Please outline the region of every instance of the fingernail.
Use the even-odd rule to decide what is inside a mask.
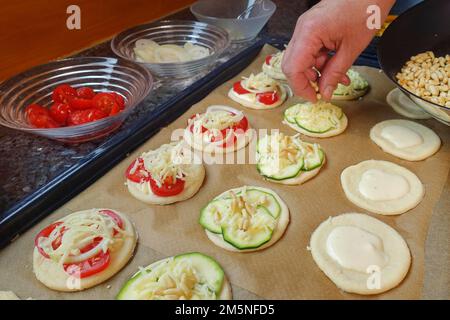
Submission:
[[[325,99],[330,99],[334,91],[335,90],[333,86],[329,85],[327,87],[326,85],[325,91],[324,89],[323,95]]]

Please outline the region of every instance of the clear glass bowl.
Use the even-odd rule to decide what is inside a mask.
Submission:
[[[201,0],[191,5],[190,9],[194,16],[200,21],[221,27],[228,31],[230,37],[233,42],[241,42],[250,40],[255,38],[276,10],[276,6],[271,0],[264,0],[260,2],[255,2],[258,0],[235,0],[231,1],[215,0]],[[238,16],[253,4],[254,6],[249,12],[245,19],[237,19]]]
[[[38,66],[15,76],[0,84],[0,124],[6,127],[42,136],[63,142],[76,143],[92,140],[105,135],[117,129],[137,104],[141,102],[149,93],[153,85],[153,79],[149,71],[137,64],[115,58],[99,57],[82,57],[65,59]],[[95,121],[80,125],[57,128],[44,129],[31,126],[26,119],[25,108],[33,102],[49,108],[52,103],[52,92],[56,86],[64,83],[69,84],[75,88],[89,86],[97,92],[113,91],[123,96],[126,102],[124,110],[118,114]]]
[[[112,49],[115,54],[124,59],[138,63],[146,67],[156,76],[163,78],[185,78],[197,75],[211,66],[228,46],[230,42],[229,37],[227,32],[221,28],[216,26],[194,21],[189,21],[167,20],[137,26],[126,30],[117,35],[112,39],[111,44]],[[212,54],[207,57],[191,61],[175,63],[151,63],[137,62],[134,53],[135,42],[140,39],[147,39],[152,40],[159,44],[168,44],[183,45],[188,42],[208,48]]]

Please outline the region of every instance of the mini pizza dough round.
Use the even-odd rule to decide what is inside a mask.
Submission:
[[[188,145],[196,150],[207,153],[214,154],[224,154],[234,152],[241,149],[245,148],[252,139],[254,134],[254,131],[249,124],[244,136],[237,139],[237,143],[229,146],[228,145],[224,148],[214,146],[210,144],[204,144],[198,143],[200,139],[195,138],[193,133],[189,130],[185,128],[184,135],[184,140]]]
[[[0,300],[21,300],[14,292],[10,291],[0,291]]]
[[[288,207],[282,199],[275,192],[270,189],[260,187],[250,186],[245,186],[248,188],[260,190],[267,193],[273,195],[280,205],[281,209],[280,214],[278,218],[277,225],[274,231],[273,231],[271,239],[266,243],[259,247],[254,249],[250,249],[240,250],[236,248],[224,240],[221,234],[217,234],[204,229],[207,236],[214,244],[223,249],[234,252],[239,252],[244,253],[257,251],[262,250],[271,246],[277,242],[283,235],[286,230],[290,220],[290,216]],[[239,192],[243,187],[239,187],[224,192],[215,198],[219,198],[231,191]]]
[[[344,132],[346,129],[348,125],[348,119],[344,113],[343,113],[341,118],[340,121],[338,128],[333,129],[323,133],[314,133],[306,130],[293,123],[291,123],[283,119],[283,123],[287,125],[296,131],[306,136],[317,138],[326,138],[336,136]]]
[[[370,130],[370,139],[377,144],[382,150],[399,158],[411,161],[418,161],[423,160],[433,155],[439,150],[441,143],[440,138],[430,129],[422,125],[412,121],[399,119],[389,120],[383,121],[377,124]],[[384,129],[391,126],[400,127],[405,128],[420,136],[422,140],[421,144],[411,146],[403,148],[397,147],[394,143],[382,136],[383,130]]]
[[[389,290],[399,285],[407,274],[411,263],[411,258],[409,249],[407,244],[401,235],[394,229],[388,225],[374,218],[364,214],[354,213],[347,213],[332,217],[321,223],[313,233],[310,242],[310,249],[314,260],[318,266],[330,280],[334,282],[337,287],[347,292],[365,295],[378,294]],[[371,274],[361,272],[343,267],[327,253],[327,241],[328,237],[334,228],[339,226],[351,226],[360,228],[379,237],[383,242],[384,251],[388,258],[387,265],[380,269],[380,286],[377,288],[369,288],[368,281]]]
[[[247,94],[240,95],[233,90],[233,88],[230,89],[228,93],[229,98],[248,108],[259,110],[269,110],[278,107],[283,104],[287,97],[287,93],[286,90],[282,84],[278,84],[278,88],[280,93],[281,93],[280,97],[278,101],[271,105],[267,105],[259,102],[253,99],[248,98]]]
[[[33,256],[33,270],[37,279],[50,289],[58,291],[69,292],[79,291],[93,287],[111,278],[126,265],[133,255],[136,245],[138,236],[132,223],[126,215],[116,210],[112,210],[121,217],[124,229],[128,235],[125,239],[120,249],[114,252],[110,252],[110,265],[103,271],[86,278],[76,279],[65,272],[58,262],[46,258],[41,255],[35,246]],[[89,212],[93,210],[111,210],[103,208],[101,209],[92,209],[75,212],[57,221],[63,221],[69,217],[77,214]]]
[[[389,92],[386,98],[387,103],[391,106],[393,110],[399,114],[408,118],[415,119],[428,119],[432,118],[428,113],[423,110],[418,106],[402,92],[399,88],[395,88]]]
[[[308,171],[301,171],[301,173],[296,177],[283,180],[276,180],[265,177],[264,178],[265,180],[279,184],[290,185],[300,185],[308,181],[316,176],[324,165],[325,165],[326,161],[326,157],[324,154],[324,159],[321,165],[318,167],[312,170]]]
[[[341,184],[347,198],[354,204],[359,207],[367,210],[371,212],[383,215],[396,215],[401,214],[417,206],[423,199],[425,192],[423,185],[417,176],[406,168],[387,161],[375,160],[366,160],[355,165],[348,167],[341,172]],[[380,170],[388,174],[402,176],[407,182],[410,190],[404,195],[399,198],[389,200],[375,201],[364,196],[359,190],[359,186],[362,176],[366,171],[371,169]]]
[[[138,183],[132,181],[128,179],[126,183],[128,189],[132,196],[141,201],[149,204],[166,205],[186,200],[190,198],[196,194],[202,185],[205,177],[205,169],[203,164],[193,164],[189,166],[189,170],[185,178],[185,184],[184,188],[182,192],[178,194],[173,196],[163,197],[155,195],[151,189],[150,182]]]

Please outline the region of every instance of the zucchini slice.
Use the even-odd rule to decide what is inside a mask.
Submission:
[[[316,153],[309,153],[304,159],[304,165],[302,169],[302,171],[310,171],[315,169],[321,166],[324,160],[324,154],[323,150],[319,148],[319,154],[318,158],[315,154]]]
[[[246,231],[239,229],[239,223],[231,223],[222,225],[222,235],[224,240],[233,246],[241,250],[257,248],[270,241],[273,231],[272,225],[275,228],[276,221],[268,211],[263,207],[258,207],[254,216],[252,216],[250,225]],[[254,221],[260,222],[258,224]]]
[[[267,192],[257,189],[247,189],[246,192],[246,196],[249,201],[256,202],[260,200],[261,199],[265,199],[264,204],[262,204],[258,207],[264,207],[269,213],[273,218],[277,219],[281,213],[281,207],[279,203],[273,195]]]
[[[274,180],[284,180],[296,177],[300,174],[301,171],[304,166],[304,162],[302,158],[299,158],[297,163],[287,166],[278,171],[274,174],[274,169],[275,166],[268,163],[266,164],[258,164],[257,169],[261,175],[267,178]]]
[[[219,295],[222,288],[224,277],[224,272],[221,266],[212,258],[204,254],[196,252],[187,253],[175,256],[174,258],[174,262],[188,261],[196,271],[198,276],[200,276],[199,284],[207,283],[208,287],[212,288],[217,295]]]
[[[231,209],[231,201],[228,199],[215,199],[208,203],[201,211],[199,221],[200,225],[211,232],[216,233],[221,233],[221,222],[229,213]],[[216,221],[216,217],[220,217],[220,221]]]
[[[284,119],[288,122],[292,124],[296,124],[296,120],[295,119],[297,115],[301,109],[301,105],[300,107],[299,103],[288,108],[284,111]]]

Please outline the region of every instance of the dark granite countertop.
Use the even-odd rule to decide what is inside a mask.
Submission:
[[[202,75],[196,78],[174,83],[169,86],[159,86],[131,114],[119,130],[99,140],[75,145],[69,145],[28,134],[0,127],[0,221],[4,212],[20,201],[64,172],[83,159],[90,153],[100,147],[115,135],[127,129],[136,119],[148,116],[157,106],[183,90]],[[278,7],[275,13],[259,35],[257,39],[237,45],[233,44],[217,63],[222,63],[262,37],[280,37],[289,38],[299,15],[304,12],[313,1],[290,1],[274,0]],[[107,41],[77,54],[76,56],[115,56],[109,47],[111,42]],[[188,8],[165,18],[172,19],[195,20]]]

